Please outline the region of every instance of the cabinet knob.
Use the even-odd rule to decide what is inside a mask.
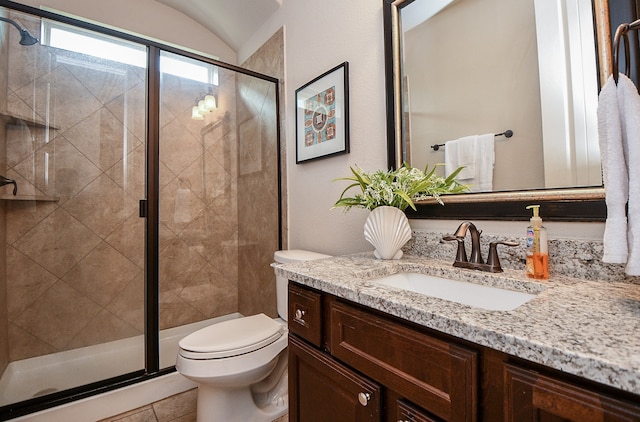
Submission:
[[[295,318],[301,320],[306,313],[305,311],[300,309],[296,309],[295,314]]]
[[[368,403],[371,397],[369,393],[364,392],[360,392],[358,395],[358,399],[359,403],[363,406],[367,406]]]

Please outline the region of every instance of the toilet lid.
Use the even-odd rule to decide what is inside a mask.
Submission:
[[[284,326],[263,314],[255,315],[221,322],[201,329],[185,337],[179,341],[180,348],[186,351],[198,353],[206,353],[211,357],[215,356],[217,358],[233,356],[243,353],[248,353],[265,346],[280,338],[284,331]]]
[[[308,261],[332,257],[329,255],[310,251],[302,250],[279,250],[274,253],[274,259],[277,263],[281,263],[283,264],[304,261]]]

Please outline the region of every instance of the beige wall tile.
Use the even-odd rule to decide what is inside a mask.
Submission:
[[[41,265],[56,276],[61,277],[65,274],[95,247],[100,243],[100,238],[62,209],[58,209],[48,216],[34,228],[14,243],[15,247]]]
[[[104,309],[103,308],[95,317],[90,320],[88,324],[69,341],[66,346],[67,350],[99,344],[111,341],[137,336],[141,333],[130,325],[125,322],[119,317]],[[131,370],[136,370],[144,367],[144,357],[141,352],[137,357],[139,364],[132,368],[122,368],[121,373],[125,373]],[[110,372],[109,376],[119,375],[120,373]],[[140,338],[140,344],[144,340]]]
[[[79,333],[91,320],[99,314],[100,310],[99,306],[62,281],[58,281],[35,301],[30,307],[15,320],[15,324],[39,339],[52,346],[59,351],[64,350],[73,337]]]
[[[9,354],[10,361],[14,361],[47,354],[54,353],[57,351],[52,345],[46,343],[40,339],[12,323],[9,323],[8,330]]]
[[[244,168],[252,171],[242,172],[244,166],[240,165],[241,172],[238,177],[238,188],[245,197],[251,198],[251,206],[239,206],[239,288],[239,306],[240,312],[247,315],[262,312],[272,316],[276,316],[275,276],[270,266],[273,261],[273,252],[278,249],[278,209],[278,174],[276,125],[273,121],[275,117],[275,96],[273,84],[239,76],[237,87],[239,94],[239,121],[252,126],[249,131],[239,132],[248,138],[239,141],[243,152],[240,160],[260,161],[261,165],[249,165]],[[283,76],[283,54],[282,31],[276,34],[242,65],[269,75]],[[250,151],[249,145],[253,142],[260,142],[260,147]],[[251,158],[250,155],[259,151],[261,156]]]
[[[134,281],[139,268],[122,254],[106,243],[102,242],[69,271],[63,278],[65,282],[87,297],[100,305],[105,306],[112,301],[117,294],[124,289],[126,285]]]
[[[119,120],[107,109],[102,107],[70,129],[64,132],[65,138],[70,142],[86,157],[94,164],[103,171],[107,170],[138,146],[142,145],[143,141],[137,137],[125,127],[123,123]]]
[[[144,334],[144,271],[140,270],[136,275],[133,281],[127,285],[124,289],[117,294],[114,298],[105,308],[116,315],[131,326],[137,329],[139,334]]]
[[[72,216],[102,238],[107,237],[130,217],[138,213],[138,202],[127,194],[107,176],[102,174],[90,183],[77,195],[63,204],[63,208]]]
[[[9,320],[14,320],[25,311],[47,290],[57,281],[57,277],[47,271],[36,262],[12,247],[6,248],[6,272],[3,272],[7,279],[6,289],[7,293],[7,307]]]
[[[139,83],[132,86],[124,93],[116,97],[105,106],[109,109],[120,122],[127,123],[127,127],[134,135],[138,139],[143,141],[146,137],[146,96],[144,79]]]

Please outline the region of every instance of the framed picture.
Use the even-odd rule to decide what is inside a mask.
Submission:
[[[349,152],[349,125],[348,102],[348,62],[344,62],[309,82],[296,90],[296,164],[316,159]]]

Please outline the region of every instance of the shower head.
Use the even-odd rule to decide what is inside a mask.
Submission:
[[[38,43],[38,39],[32,36],[27,30],[23,28],[14,21],[8,18],[0,17],[0,21],[3,21],[9,23],[15,27],[20,33],[21,38],[19,43],[26,46],[31,45]]]

